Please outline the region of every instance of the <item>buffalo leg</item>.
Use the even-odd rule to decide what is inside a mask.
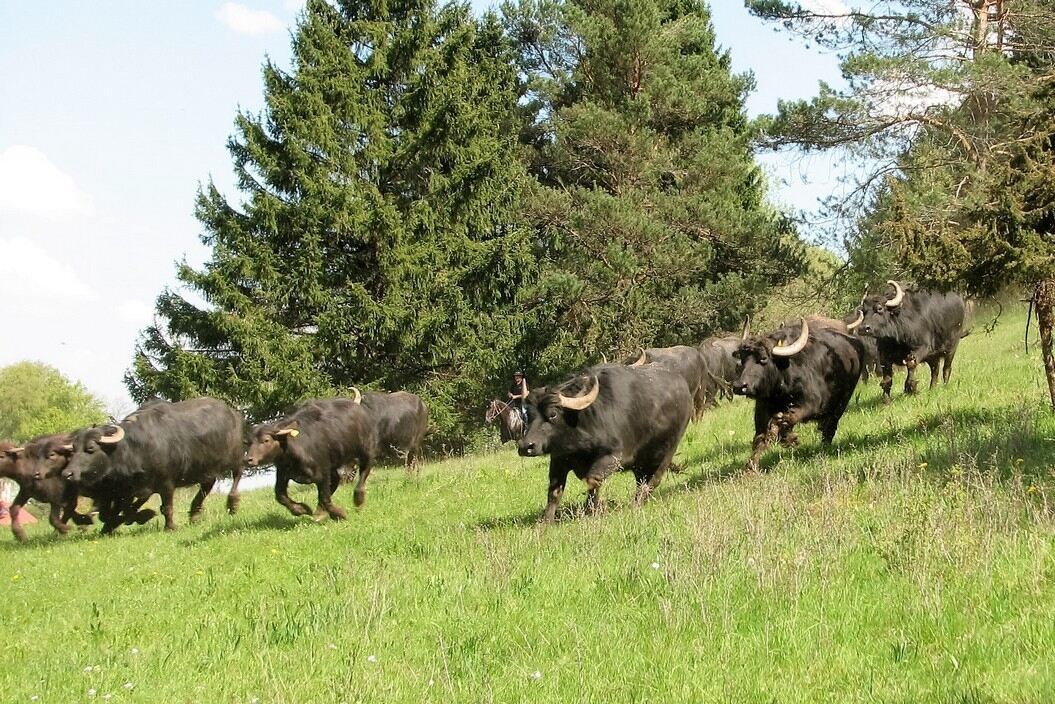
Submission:
[[[369,458],[361,458],[359,461],[358,479],[354,491],[353,499],[356,509],[361,508],[365,502],[365,488],[371,469]]]
[[[240,503],[240,495],[239,486],[243,473],[241,466],[236,466],[232,473],[232,484],[227,499],[226,504],[228,513],[233,515],[237,513]]]
[[[332,487],[339,484],[339,476],[336,469],[328,473],[324,473],[322,479],[316,483],[318,498],[318,510],[315,516],[319,516],[323,510],[334,520],[342,520],[346,518],[346,514],[344,510],[332,502]]]
[[[57,503],[50,504],[49,517],[49,522],[52,526],[59,534],[64,535],[69,532],[69,528],[65,523],[63,519],[63,508],[61,504]]]
[[[77,511],[77,501],[75,497],[74,499],[65,503],[63,508],[64,510],[62,519],[64,523],[72,520],[75,525],[83,527],[93,524],[93,520],[91,516],[86,514],[82,514]]]
[[[881,364],[881,378],[880,385],[883,393],[882,400],[883,404],[889,404],[891,401],[891,391],[893,380],[893,364]]]
[[[914,377],[916,368],[918,363],[914,356],[910,356],[905,360],[905,364],[907,372],[904,389],[904,393],[908,395],[915,394],[918,388],[918,383]]]
[[[947,350],[944,356],[942,372],[942,378],[943,384],[948,384],[951,374],[953,360],[959,343],[958,337]]]
[[[311,512],[308,506],[302,503],[292,501],[288,495],[288,486],[290,479],[288,475],[280,469],[276,473],[275,496],[277,502],[288,509],[295,516],[307,515]]]
[[[639,506],[645,502],[662,481],[671,464],[676,447],[665,453],[660,462],[652,472],[642,477],[645,481],[639,481],[634,500],[635,505]]]
[[[930,369],[930,375],[929,388],[932,389],[937,385],[939,374],[939,368],[941,363],[941,359],[932,359],[927,361],[927,363]]]
[[[161,498],[161,504],[162,511],[165,521],[165,530],[171,531],[176,529],[176,524],[173,517],[174,505],[174,487],[170,484],[166,484],[159,487],[158,493]],[[204,497],[199,490],[199,495],[204,499]]]
[[[150,496],[143,496],[133,499],[125,509],[125,518],[124,523],[129,525],[133,523],[142,525],[150,521],[157,513],[151,509],[140,509]]]
[[[779,426],[775,416],[771,416],[765,407],[756,402],[755,413],[755,434],[752,444],[752,453],[743,470],[749,472],[757,471],[761,455],[766,448],[777,436]]]
[[[196,523],[201,519],[203,503],[207,496],[212,489],[216,480],[213,478],[200,483],[198,492],[192,501],[190,509],[189,519],[191,523]]]
[[[603,510],[604,502],[600,493],[601,486],[608,477],[619,469],[620,465],[619,459],[610,455],[606,455],[595,460],[584,476],[584,480],[588,488],[585,506],[585,511],[590,514]]]
[[[23,543],[26,539],[25,531],[21,524],[20,519],[21,509],[29,499],[29,495],[24,491],[20,490],[15,499],[9,507],[9,512],[12,532],[16,540]]]
[[[545,523],[552,523],[555,521],[556,511],[565,489],[567,478],[568,468],[558,466],[558,462],[555,458],[551,458],[549,473],[549,484],[547,492],[547,502],[541,520]]]

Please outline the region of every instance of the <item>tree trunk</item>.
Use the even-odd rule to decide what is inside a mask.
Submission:
[[[1035,294],[1035,300],[1044,366],[1052,405],[1055,409],[1055,357],[1052,346],[1052,334],[1055,327],[1055,279],[1046,279],[1038,285]]]

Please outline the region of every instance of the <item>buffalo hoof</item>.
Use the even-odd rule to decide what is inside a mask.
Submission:
[[[203,516],[203,512],[199,511],[200,512],[191,513],[189,516],[189,522],[192,524],[196,524],[200,522]]]
[[[914,382],[911,385],[907,384],[904,389],[904,393],[907,395],[913,395],[917,393],[918,389],[918,383]]]
[[[154,518],[157,513],[151,509],[143,509],[138,511],[137,511],[133,519],[136,524],[142,525],[148,522]]]
[[[365,503],[365,491],[357,490],[353,496],[353,502],[356,508],[361,508]]]
[[[884,394],[882,397],[882,403],[885,405],[889,405],[892,401],[892,397],[888,394]]]
[[[782,437],[780,441],[782,446],[786,448],[794,448],[798,446],[799,442],[799,436],[795,433],[789,433]]]
[[[89,526],[94,523],[93,519],[90,515],[75,513],[73,513],[71,520],[77,525],[83,527]]]
[[[13,525],[12,531],[15,538],[18,542],[26,542],[26,535],[24,531],[21,527],[15,528]]]
[[[67,525],[61,524],[57,526],[53,526],[57,533],[61,535],[66,535],[70,529]]]
[[[294,503],[289,506],[290,513],[296,516],[302,516],[311,514],[311,510],[306,504],[300,503]]]
[[[227,510],[229,514],[236,514],[239,508],[240,504],[240,495],[229,495],[227,499]]]
[[[337,520],[338,521],[347,519],[347,514],[344,509],[338,506],[331,506],[328,510],[329,517],[333,520]]]

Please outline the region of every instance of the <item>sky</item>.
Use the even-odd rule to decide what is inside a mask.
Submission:
[[[134,409],[121,378],[131,364],[138,334],[153,318],[153,303],[164,288],[176,286],[176,262],[199,265],[209,257],[193,213],[196,190],[211,179],[226,194],[237,195],[226,145],[238,109],[256,112],[263,106],[261,68],[266,57],[285,67],[290,57],[290,32],[303,0],[195,1],[163,3],[134,0],[0,2],[0,258],[0,366],[26,359],[49,363],[96,394],[115,416]],[[775,111],[778,100],[813,96],[819,80],[839,83],[837,59],[811,49],[751,17],[737,0],[710,0],[719,43],[730,51],[735,70],[753,72],[758,88],[748,101],[750,115]],[[785,209],[809,210],[834,187],[840,171],[826,158],[803,159],[789,155],[760,156],[770,176],[773,203]],[[806,0],[803,4],[838,8],[841,0]],[[473,0],[473,7],[480,11],[492,3]]]

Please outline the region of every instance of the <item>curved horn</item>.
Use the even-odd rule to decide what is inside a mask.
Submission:
[[[886,302],[886,306],[890,308],[898,307],[902,302],[905,292],[896,281],[890,280],[886,282],[895,288],[895,296]]]
[[[859,326],[863,322],[864,316],[863,310],[858,309],[858,318],[854,322],[847,324],[847,330],[853,330]]]
[[[641,366],[647,363],[647,356],[644,348],[640,348],[641,352],[640,357],[634,362],[628,365],[634,367]]]
[[[580,411],[589,407],[596,399],[599,393],[599,380],[593,375],[593,387],[590,392],[582,396],[574,397],[569,397],[558,393],[559,404],[564,408]]]
[[[362,395],[358,389],[354,386],[350,388],[354,393],[353,402],[356,404],[361,404],[362,400]]]
[[[772,353],[774,356],[789,357],[799,353],[806,345],[808,341],[809,331],[808,324],[805,318],[801,318],[802,327],[801,332],[797,340],[790,345],[773,348]]]
[[[15,455],[19,454],[24,452],[24,447],[13,447],[6,450],[6,452]]]
[[[742,331],[741,340],[747,340],[750,334],[750,317],[746,315]]]
[[[73,452],[74,448],[73,444],[67,444],[62,446],[62,450],[69,452]]]
[[[601,355],[603,364],[609,364],[608,359],[606,355],[602,352]]]
[[[865,284],[863,291],[861,300],[861,304],[863,304],[868,294],[868,284]]]
[[[116,431],[111,434],[104,434],[97,440],[101,444],[118,444],[125,436],[125,430],[119,425],[116,426]]]

